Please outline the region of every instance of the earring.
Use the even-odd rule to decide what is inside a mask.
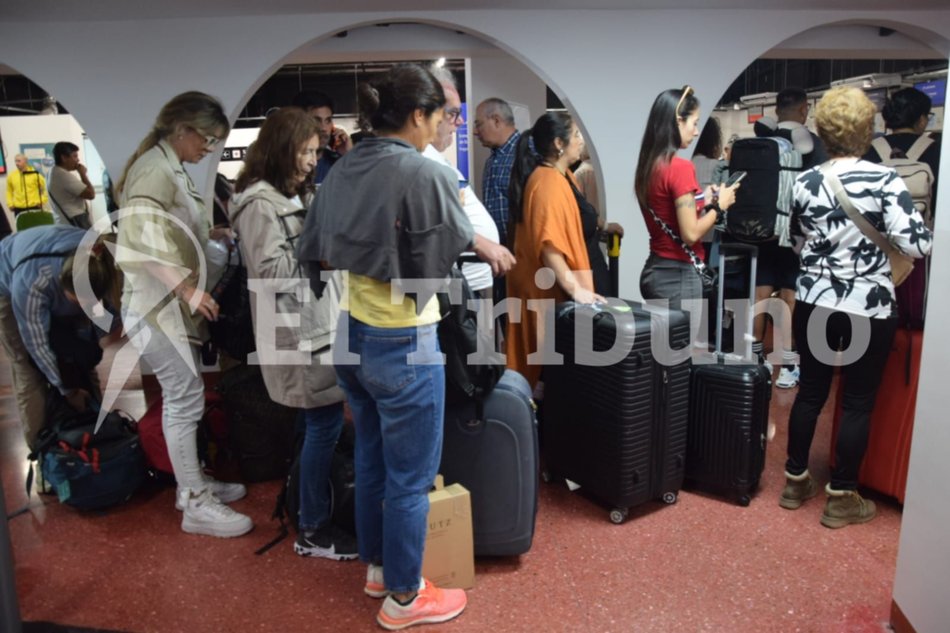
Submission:
[[[563,155],[564,151],[563,149],[558,149],[558,156],[559,158]]]

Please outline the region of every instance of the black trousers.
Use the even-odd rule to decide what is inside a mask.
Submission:
[[[816,358],[815,341],[808,338],[808,324],[811,319],[827,319],[823,328],[828,350],[847,350],[851,344],[853,321],[863,321],[870,326],[870,341],[864,353],[852,363],[841,367],[843,384],[843,411],[835,447],[835,465],[831,474],[831,488],[838,490],[852,490],[857,488],[858,473],[867,447],[870,420],[884,368],[890,353],[897,326],[897,319],[871,319],[797,301],[793,317],[793,329],[799,352],[801,373],[798,393],[790,413],[789,423],[787,472],[794,475],[802,474],[807,468],[809,455],[818,417],[827,399],[835,367]]]

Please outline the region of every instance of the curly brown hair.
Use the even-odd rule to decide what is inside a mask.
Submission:
[[[235,184],[235,192],[241,192],[254,183],[262,180],[270,184],[288,197],[298,194],[302,196],[313,187],[312,177],[305,178],[303,182],[298,184],[296,177],[297,169],[297,154],[306,143],[319,134],[319,127],[315,120],[301,109],[296,107],[285,107],[269,115],[261,128],[257,138],[248,149],[244,165]]]
[[[840,86],[829,90],[817,104],[815,117],[818,134],[824,143],[830,157],[863,156],[867,151],[873,137],[876,108],[860,88]]]

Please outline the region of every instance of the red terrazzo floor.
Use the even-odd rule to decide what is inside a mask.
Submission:
[[[466,612],[456,621],[425,630],[465,632],[553,631],[744,632],[867,632],[887,630],[901,516],[897,503],[876,495],[880,516],[869,524],[831,531],[818,524],[823,500],[817,497],[795,512],[780,509],[776,501],[783,482],[785,424],[795,391],[774,390],[772,413],[779,433],[770,446],[761,490],[748,509],[686,490],[672,507],[658,502],[633,510],[624,525],[610,524],[606,509],[558,484],[542,485],[533,550],[519,558],[476,561],[477,578]],[[279,483],[250,485],[248,497],[233,506],[255,519],[256,529],[244,538],[225,540],[183,534],[170,488],[149,488],[125,505],[100,515],[78,513],[47,496],[30,498],[31,512],[10,521],[21,615],[25,621],[51,621],[70,625],[139,632],[272,631],[374,631],[379,602],[363,595],[364,565],[296,557],[289,539],[262,557],[252,553],[277,533],[270,516]],[[0,357],[0,467],[9,511],[28,502],[23,489],[26,451],[18,429],[6,362]],[[826,482],[830,415],[823,415],[814,447],[813,474]],[[145,396],[134,387],[119,404],[134,415],[144,412]]]

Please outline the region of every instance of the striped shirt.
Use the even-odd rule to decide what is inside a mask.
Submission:
[[[485,164],[482,193],[483,203],[497,226],[501,244],[507,244],[507,229],[509,214],[508,190],[510,177],[520,133],[516,131],[502,146],[493,149]]]

